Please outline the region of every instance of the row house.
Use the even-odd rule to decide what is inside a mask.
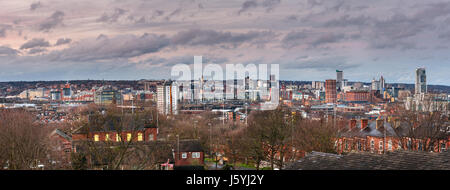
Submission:
[[[423,151],[427,149],[432,150],[435,152],[441,152],[447,149],[450,145],[450,134],[438,141],[431,144],[431,140],[428,138],[420,138],[416,135],[411,135],[410,127],[405,124],[398,124],[394,126],[389,122],[379,118],[375,120],[361,119],[362,120],[351,119],[348,125],[340,129],[339,133],[339,137],[335,142],[335,146],[336,150],[339,154],[347,152],[369,152],[381,154],[388,151],[402,150]],[[418,127],[416,133],[420,130]]]
[[[157,141],[158,129],[155,125],[151,124],[139,123],[141,124],[135,124],[135,126],[124,126],[123,128],[119,128],[111,122],[101,127],[92,127],[84,126],[73,132],[72,137],[73,141],[77,141],[90,140],[96,142],[118,142],[125,141],[142,142]]]

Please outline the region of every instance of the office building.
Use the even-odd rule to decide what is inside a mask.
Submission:
[[[416,71],[416,77],[415,90],[415,94],[423,94],[427,93],[426,75],[426,71],[425,68],[417,68]]]
[[[336,103],[337,101],[337,97],[336,80],[333,80],[329,79],[331,80],[326,80],[325,85],[325,91],[326,99],[325,97],[326,103]]]

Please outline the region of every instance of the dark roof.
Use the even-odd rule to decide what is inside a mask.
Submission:
[[[58,129],[54,129],[56,130],[51,134],[56,134],[69,141],[72,141],[72,137],[71,137],[62,131]]]
[[[198,140],[180,140],[179,145],[180,146],[179,149],[180,152],[203,152],[203,148],[201,144]],[[174,149],[175,147],[175,151],[177,151],[176,148],[177,148],[177,144],[175,144]]]
[[[124,125],[122,126],[120,117],[117,117],[112,120],[109,120],[105,122],[102,126],[97,126],[93,125],[89,126],[85,126],[81,127],[73,132],[73,133],[78,134],[83,134],[87,132],[87,131],[92,132],[107,132],[128,131],[141,131],[146,129],[147,128],[157,128],[156,125],[155,125],[148,121],[144,120],[133,121],[128,125]],[[90,123],[94,123],[94,121],[90,121]]]
[[[298,161],[287,165],[285,169],[292,170],[450,170],[450,152],[435,153],[427,152],[397,151],[389,152],[385,154],[377,154],[364,152],[356,153],[351,153],[347,155],[328,154],[328,153],[313,152]]]
[[[353,129],[350,130],[349,125],[346,125],[344,129],[340,131],[340,136],[343,137],[364,137],[364,138],[368,136],[375,137],[384,137],[385,133],[385,128],[386,130],[386,136],[391,137],[398,137],[407,136],[407,126],[403,124],[401,125],[397,128],[393,128],[391,124],[388,122],[383,121],[383,124],[378,130],[376,126],[377,121],[370,121],[368,122],[368,126],[363,129],[361,129],[361,122],[357,120],[356,125]]]

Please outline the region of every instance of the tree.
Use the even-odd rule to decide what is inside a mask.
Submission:
[[[47,164],[49,159],[47,158],[48,150],[48,145],[47,147],[49,131],[40,124],[35,122],[35,118],[29,113],[23,110],[0,110],[0,166],[3,168],[15,170],[28,169],[36,169],[39,164]]]

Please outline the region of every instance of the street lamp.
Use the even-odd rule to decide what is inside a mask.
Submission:
[[[179,160],[180,155],[179,152],[180,154],[179,147],[179,135],[178,134],[176,135],[177,139],[177,160]]]

